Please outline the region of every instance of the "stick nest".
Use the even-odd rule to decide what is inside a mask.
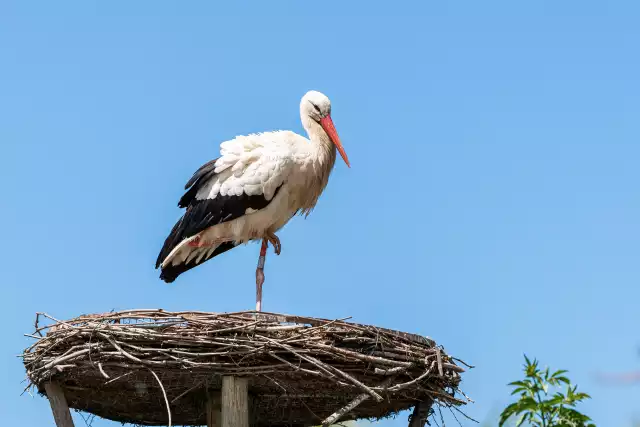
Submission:
[[[222,375],[248,376],[252,426],[319,425],[333,414],[336,419],[384,418],[423,402],[452,406],[462,405],[467,401],[458,397],[461,367],[430,339],[417,335],[337,320],[328,320],[260,312],[217,313],[195,312],[167,312],[160,310],[131,310],[97,315],[84,315],[69,321],[61,321],[39,312],[36,319],[35,343],[24,351],[23,359],[31,385],[44,395],[44,384],[50,380],[58,382],[64,391],[70,407],[112,420],[140,425],[206,425],[206,401],[221,388]],[[349,412],[347,404],[361,402]],[[45,325],[39,324],[44,318],[48,319]]]

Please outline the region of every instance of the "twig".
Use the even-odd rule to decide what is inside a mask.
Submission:
[[[438,372],[440,377],[444,376],[442,364],[442,359],[441,352],[439,347],[436,347],[436,353],[438,368]]]
[[[33,385],[32,383],[29,383],[24,389],[20,395],[21,397],[26,391],[32,398],[33,396],[29,391],[30,388],[34,386]]]
[[[40,336],[37,336],[33,334],[23,334],[24,336],[32,338],[39,340],[43,339],[44,338],[41,333]]]
[[[326,427],[337,422],[340,418],[352,410],[363,402],[371,397],[370,394],[365,392],[359,395],[348,404],[337,411],[322,421],[322,426]],[[384,389],[395,380],[395,377],[389,377],[378,386]]]
[[[362,393],[353,400],[347,405],[335,412],[324,420],[322,422],[322,426],[326,427],[332,424],[335,424],[336,421],[359,405],[371,396],[367,393]]]
[[[405,367],[400,366],[392,368],[386,369],[375,368],[374,373],[380,375],[392,375],[400,373],[405,371],[408,369]]]
[[[344,378],[363,389],[377,401],[380,402],[384,399],[381,396],[370,388],[361,382],[351,376],[340,370],[334,367],[327,365],[333,370]]]
[[[119,376],[104,383],[104,385],[107,385],[118,380],[119,379],[123,378],[134,373],[135,372],[131,371],[130,372],[123,374]]]
[[[455,406],[450,406],[449,408],[450,410],[453,409],[455,410],[471,421],[472,421],[479,424],[479,421],[469,416]],[[453,415],[453,412],[452,413]],[[455,418],[455,415],[454,416]]]
[[[319,372],[310,370],[295,365],[291,363],[285,359],[278,356],[274,353],[273,352],[269,352],[268,354],[277,359],[292,367],[295,371],[299,371],[307,373],[313,375],[317,375],[321,376],[323,375]]]
[[[470,398],[461,390],[457,388],[456,387],[456,391],[463,395],[469,402],[474,403],[476,402]]]
[[[386,359],[380,357],[370,356],[348,350],[333,346],[329,346],[321,344],[313,344],[314,347],[322,348],[332,352],[334,352],[348,356],[367,361],[377,363],[389,365],[394,365],[403,367],[407,368],[412,366],[412,363]]]
[[[442,366],[447,369],[456,372],[460,373],[465,372],[465,369],[459,366],[449,363],[442,363]]]
[[[122,349],[115,341],[114,339],[107,335],[103,333],[99,333],[97,334],[106,339],[122,354],[129,359],[139,363],[145,363],[140,359],[138,358],[133,356],[127,352]]]
[[[476,367],[467,363],[460,359],[453,357],[451,357],[451,359],[459,362],[463,364],[468,367],[468,368],[473,369]]]
[[[36,313],[35,325],[34,323],[36,333],[37,333],[41,336],[39,337],[43,337],[43,336],[39,329],[39,321],[40,313]]]
[[[98,364],[98,368],[100,372],[106,379],[110,379],[110,378],[103,369],[102,365],[99,361]]]
[[[389,388],[389,391],[398,391],[407,387],[420,381],[429,375],[434,365],[435,361],[434,361],[430,367],[421,375],[413,380],[400,384],[394,386]]]
[[[323,366],[324,364],[320,362],[314,358],[307,356],[302,355],[302,354],[291,347],[287,345],[267,337],[261,336],[259,337],[270,342],[291,352],[297,356],[301,359],[305,360],[311,363],[327,374],[330,378],[336,376]]]
[[[170,405],[163,385],[159,378],[155,372],[149,368],[147,368],[152,374],[154,376],[160,387],[165,400],[167,410],[168,418],[168,427],[171,427],[172,423],[172,419],[171,414]]]
[[[352,317],[347,317],[340,319],[336,319],[320,325],[305,329],[297,335],[283,340],[282,343],[290,343],[295,340],[299,339],[301,337],[309,334],[312,332],[316,332],[321,329],[323,329],[334,324],[338,323],[351,318]],[[251,352],[247,353],[246,357],[267,347],[264,345]],[[261,312],[262,315],[267,314],[272,314],[270,313]],[[240,361],[241,361],[245,358],[243,357]]]
[[[203,381],[199,382],[194,386],[188,389],[179,395],[171,401],[171,404],[175,403],[177,401],[183,397],[187,394],[199,387],[203,385]]]
[[[40,315],[50,319],[57,323],[57,325],[53,325],[51,326],[55,326],[64,325],[70,327],[68,328],[73,328],[76,326],[74,325],[64,321],[62,321],[51,316],[46,313],[39,313]],[[37,328],[38,330],[42,330],[44,328]],[[50,327],[48,326],[44,327],[46,328]]]
[[[442,411],[440,405],[436,406],[438,407],[438,412],[439,410],[440,417],[442,424],[443,427],[445,426],[444,418],[442,414]]]
[[[87,353],[90,351],[90,347],[86,349],[82,350],[57,358],[45,365],[42,369],[46,370],[51,368],[57,364],[71,359]]]
[[[87,427],[91,427],[96,415],[94,414],[89,414],[85,417],[80,411],[80,415],[84,422]]]
[[[274,379],[266,375],[262,375],[265,377],[282,389],[284,392],[286,397],[288,390],[278,382]]]
[[[381,396],[361,382],[351,376],[340,370],[330,365],[325,364],[317,359],[310,356],[306,356],[302,355],[289,346],[285,344],[280,343],[276,341],[266,337],[261,337],[290,351],[295,354],[299,357],[304,359],[317,366],[323,371],[327,373],[331,376],[335,376],[329,371],[332,371],[346,379],[367,392],[379,402],[380,402],[384,399]]]
[[[236,331],[239,330],[244,330],[248,329],[252,326],[258,325],[259,321],[256,321],[251,323],[244,325],[223,329],[217,329],[205,332],[208,334],[218,334],[226,332]]]

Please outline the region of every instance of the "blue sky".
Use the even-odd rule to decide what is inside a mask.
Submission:
[[[160,281],[153,264],[164,239],[180,212],[176,206],[185,182],[199,165],[217,156],[219,143],[236,135],[276,129],[302,131],[297,110],[300,97],[309,89],[321,90],[332,99],[334,121],[352,163],[350,170],[339,161],[318,207],[307,220],[296,218],[281,232],[283,255],[266,259],[265,310],[331,318],[351,316],[357,321],[429,335],[453,354],[478,367],[464,376],[463,388],[476,402],[466,412],[483,421],[509,402],[507,383],[519,376],[524,351],[555,367],[569,369],[572,378],[594,398],[582,408],[601,426],[624,426],[639,415],[640,387],[604,387],[594,379],[595,373],[639,369],[640,227],[639,167],[640,103],[640,4],[631,1],[425,2],[302,2],[34,1],[5,1],[0,4],[0,174],[4,312],[3,373],[0,403],[6,425],[52,425],[47,401],[20,395],[24,370],[16,355],[31,342],[21,334],[31,332],[35,311],[46,311],[61,318],[114,309],[145,308],[222,311],[249,309],[254,305],[254,275],[258,244],[239,248],[192,271],[170,286]],[[406,426],[405,416],[383,425]],[[94,427],[117,425],[97,420]]]

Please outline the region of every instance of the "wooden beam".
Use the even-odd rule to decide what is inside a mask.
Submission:
[[[222,383],[221,401],[222,417],[222,427],[249,427],[249,413],[248,390],[248,382],[247,378],[228,376],[223,376]]]
[[[74,427],[74,425],[68,405],[66,398],[62,389],[56,382],[47,382],[45,385],[45,390],[52,409],[55,422],[57,427]]]
[[[209,391],[206,408],[207,414],[207,427],[222,427],[221,416],[221,395],[220,391]]]
[[[434,401],[432,400],[418,402],[415,406],[414,410],[410,418],[409,423],[409,427],[424,427],[430,413],[430,409]]]

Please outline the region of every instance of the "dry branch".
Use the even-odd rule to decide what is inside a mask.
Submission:
[[[328,417],[322,421],[322,427],[326,427],[330,425],[335,424],[339,419],[359,405],[370,397],[370,394],[365,392],[361,394],[354,399],[347,405],[341,408]],[[389,377],[378,386],[382,389],[386,389],[393,381],[396,377]]]
[[[158,383],[160,387],[166,404],[168,421],[168,427],[172,427],[170,405],[167,397],[165,389],[162,383],[157,374],[153,371],[149,369],[149,370],[152,374]]]

